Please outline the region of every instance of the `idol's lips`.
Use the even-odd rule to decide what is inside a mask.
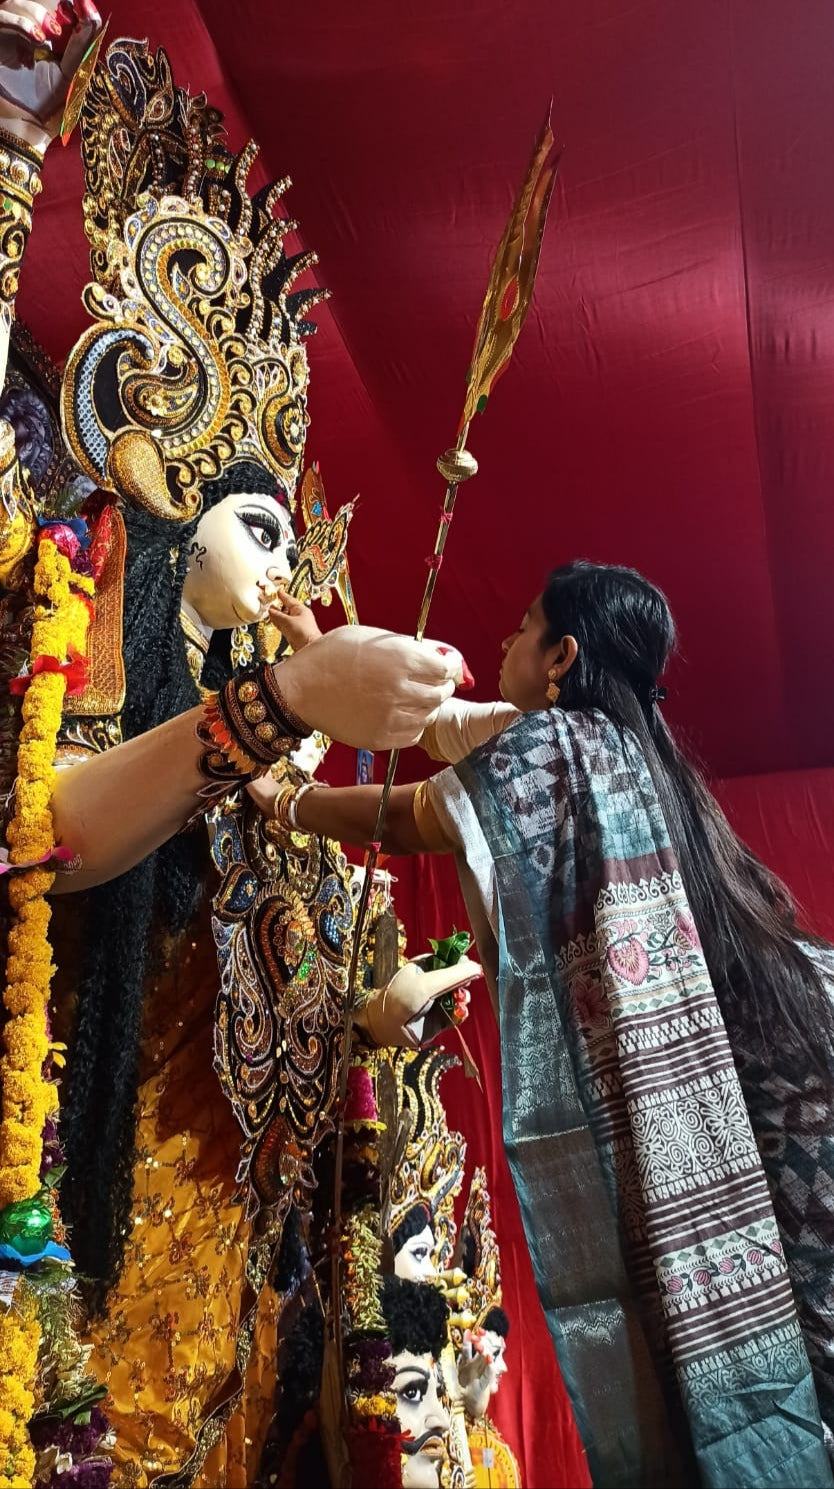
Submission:
[[[442,1459],[445,1455],[444,1445],[442,1439],[438,1437],[431,1437],[424,1443],[420,1449],[420,1454],[431,1459]]]
[[[430,1431],[415,1440],[404,1439],[402,1446],[404,1452],[410,1456],[423,1456],[433,1459],[442,1459],[445,1455],[445,1449],[443,1438],[435,1433]]]

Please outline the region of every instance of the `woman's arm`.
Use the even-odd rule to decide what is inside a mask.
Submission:
[[[297,814],[298,827],[302,831],[332,838],[340,842],[366,847],[373,841],[382,788],[375,785],[342,788],[320,788],[305,792],[298,803]],[[386,853],[404,855],[428,851],[428,846],[419,832],[414,813],[414,799],[419,786],[413,784],[393,787],[388,802],[381,846]]]
[[[302,832],[331,838],[345,844],[368,847],[374,838],[382,788],[373,785],[331,789],[313,782],[311,788],[292,788],[268,775],[248,784],[247,790],[266,817],[275,816]],[[384,852],[396,855],[458,851],[460,845],[451,837],[438,818],[431,793],[432,781],[395,787],[389,795],[381,843]],[[293,816],[288,820],[280,809],[291,801]]]

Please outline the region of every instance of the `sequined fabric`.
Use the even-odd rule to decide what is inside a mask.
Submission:
[[[122,1278],[110,1301],[107,1318],[90,1329],[93,1370],[110,1388],[109,1416],[116,1433],[114,1484],[142,1487],[161,1474],[181,1471],[199,1446],[204,1423],[210,1450],[193,1483],[237,1489],[252,1483],[271,1414],[274,1389],[277,1300],[269,1285],[261,1291],[243,1401],[226,1423],[207,1421],[239,1388],[234,1354],[246,1289],[244,1273],[252,1234],[234,1183],[239,1156],[239,1132],[212,1068],[212,1028],[217,985],[216,953],[208,924],[202,922],[175,955],[150,993],[147,1008],[140,1093],[133,1223]]]

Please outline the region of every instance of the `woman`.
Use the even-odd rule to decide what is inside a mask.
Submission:
[[[806,1347],[825,1422],[834,1424],[832,1357],[834,1198],[831,949],[797,931],[790,894],[735,836],[710,794],[678,750],[662,717],[660,679],[675,639],[664,595],[632,570],[576,562],[555,571],[504,647],[500,692],[523,716],[430,782],[392,791],[384,843],[387,852],[454,851],[501,1026],[505,1137],[542,1301],[597,1484],[830,1484]],[[380,790],[368,787],[275,796],[273,810],[307,830],[361,843],[372,837]],[[396,999],[396,980],[376,1010],[374,1026],[388,1042],[410,1011]],[[480,721],[468,714],[462,725],[472,743]],[[506,721],[486,710],[485,733]]]

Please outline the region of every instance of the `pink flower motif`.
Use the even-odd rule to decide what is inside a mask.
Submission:
[[[632,936],[624,941],[608,948],[607,959],[613,971],[621,978],[638,987],[644,981],[649,969],[649,959],[646,950],[636,936]]]
[[[618,921],[612,923],[610,929],[612,939],[619,940],[639,932],[639,924],[636,919],[631,918]]]
[[[600,983],[582,974],[578,974],[570,982],[570,990],[579,1023],[586,1027],[608,1026],[610,1022],[604,991]]]
[[[698,1268],[692,1275],[693,1282],[700,1286],[707,1286],[711,1280],[711,1272],[705,1268]]]
[[[780,1255],[783,1253],[783,1249],[782,1244],[779,1240],[774,1240],[771,1244],[771,1248],[774,1253]]]
[[[691,949],[700,949],[700,940],[697,929],[691,915],[678,911],[675,918],[675,927],[678,940]]]
[[[754,1265],[760,1265],[763,1260],[763,1253],[759,1250],[755,1248],[752,1248],[747,1251],[746,1255],[747,1261]]]
[[[667,1292],[675,1294],[680,1293],[683,1289],[683,1280],[680,1276],[673,1274],[667,1279],[666,1286]]]
[[[718,1263],[718,1271],[725,1275],[732,1273],[735,1269],[735,1259],[730,1257],[725,1257]]]

